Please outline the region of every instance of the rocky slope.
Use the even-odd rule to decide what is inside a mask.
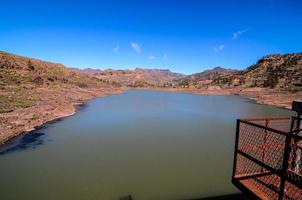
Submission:
[[[244,70],[239,71],[227,69],[220,68],[215,68],[211,70],[207,70],[203,72],[191,75],[181,79],[178,81],[180,87],[206,89],[212,87],[226,88],[230,89],[235,88],[265,88],[274,89],[282,91],[291,91],[293,92],[302,90],[302,53],[297,53],[295,54],[290,54],[278,55],[280,54],[270,55],[266,56],[261,59],[255,64],[251,66]]]
[[[248,87],[265,87],[274,88],[282,90],[298,91],[302,90],[302,53],[298,53],[296,54],[272,55],[266,56],[259,60],[256,64],[251,66],[235,77],[236,78],[241,80],[243,86]],[[231,84],[234,80],[234,78],[230,77]]]
[[[50,120],[70,114],[74,112],[74,105],[92,97],[105,95],[116,91],[117,89],[106,83],[102,82],[98,79],[65,67],[62,65],[25,57],[19,56],[4,52],[0,52],[0,142],[5,140],[10,137],[23,131],[28,130],[45,122]]]
[[[225,75],[213,80],[213,84],[223,86],[221,87],[232,86],[238,86],[246,88],[254,87],[265,88],[271,88],[280,90],[293,91],[298,91],[302,90],[302,53],[295,54],[273,55],[266,56],[261,59],[255,64],[249,67],[245,70],[233,74]]]
[[[226,76],[234,74],[239,71],[231,69],[227,69],[220,67],[215,67],[215,68],[203,71],[204,72],[197,73],[183,77],[183,78],[178,79],[176,84],[174,85],[177,87],[188,87],[201,88],[205,87],[209,85],[215,80],[223,76]]]

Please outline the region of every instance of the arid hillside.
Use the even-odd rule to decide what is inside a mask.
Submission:
[[[114,87],[106,83],[102,82],[98,79],[87,75],[76,70],[69,69],[62,65],[16,55],[0,51],[0,142],[8,137],[21,131],[24,131],[41,124],[52,119],[70,114],[74,111],[74,105],[93,97],[105,95],[117,91]]]
[[[265,88],[278,90],[283,91],[290,91],[294,92],[302,90],[302,53],[295,53],[297,54],[271,55],[266,56],[261,59],[255,64],[251,66],[244,70],[240,71],[226,69],[220,68],[217,71],[217,68],[210,70],[205,71],[196,75],[192,75],[180,80],[181,85],[182,87],[197,88],[206,88],[216,86],[214,87],[227,88]]]
[[[279,89],[283,90],[294,91],[298,91],[302,90],[302,53],[295,54],[273,55],[266,56],[259,60],[256,64],[251,66],[234,77],[236,78],[230,77],[230,83],[233,83],[235,79],[240,79],[241,84],[247,87],[266,87]]]
[[[218,79],[223,76],[226,76],[235,74],[235,73],[239,71],[231,69],[227,69],[220,67],[215,67],[215,68],[203,71],[204,72],[197,73],[187,76],[181,78],[177,80],[176,85],[176,86],[181,87],[186,87],[203,88],[206,86],[210,85],[213,81],[214,80]]]

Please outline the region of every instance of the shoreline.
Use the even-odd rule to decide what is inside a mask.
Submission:
[[[230,96],[238,96],[247,98],[258,104],[265,105],[273,106],[277,108],[291,110],[291,105],[293,100],[302,100],[302,91],[297,92],[295,93],[270,89],[262,88],[255,88],[233,89],[214,89],[210,90],[206,89],[181,88],[180,88],[129,88],[135,90],[150,90],[168,92],[180,92],[194,94],[202,95],[223,96],[221,95]]]
[[[214,89],[210,90],[206,89],[182,88],[129,88],[132,90],[150,90],[168,92],[176,92],[194,94],[201,95],[224,96],[222,95],[229,96],[238,96],[246,98],[258,104],[264,105],[273,106],[280,109],[284,109],[291,110],[291,104],[293,100],[302,100],[302,91],[297,92],[295,93],[283,91],[279,91],[271,89],[261,88],[252,88],[230,89]]]
[[[87,99],[87,101],[80,103],[76,103],[73,105],[75,110],[75,111],[69,114],[67,114],[63,116],[54,118],[41,124],[31,128],[31,129],[26,130],[13,135],[9,137],[5,140],[1,142],[0,140],[0,147],[8,143],[12,140],[18,137],[18,136],[32,133],[34,131],[36,131],[42,129],[46,126],[50,124],[55,123],[59,121],[64,120],[64,118],[70,117],[71,116],[77,113],[78,111],[79,110],[83,108],[87,102],[88,101],[94,99],[94,98],[90,99]],[[101,98],[106,96],[101,96],[99,97],[94,97],[97,98]],[[112,95],[114,95],[113,93]]]
[[[16,132],[3,138],[0,142],[0,146],[4,145],[11,140],[22,134],[27,134],[44,126],[50,123],[53,123],[57,121],[73,115],[77,113],[78,109],[85,105],[86,102],[93,99],[98,98],[119,94],[126,92],[130,90],[144,90],[170,92],[174,92],[187,93],[201,95],[214,95],[239,96],[247,98],[252,101],[258,104],[274,106],[274,107],[282,109],[290,109],[290,105],[282,103],[281,105],[278,101],[272,101],[268,102],[260,98],[264,95],[277,95],[282,98],[284,98],[284,95],[293,95],[289,93],[280,94],[276,94],[276,91],[268,91],[264,90],[260,92],[258,88],[257,91],[252,90],[248,91],[223,90],[206,90],[183,88],[120,88],[108,91],[86,98],[81,102],[69,102],[70,109],[66,109],[62,112],[54,113],[54,116],[52,118],[44,119],[39,119],[39,121],[33,124],[27,124],[28,128],[24,130],[20,131],[16,131]],[[302,94],[300,92],[297,96],[301,98]],[[274,96],[270,96],[270,101],[272,97]],[[31,107],[27,109],[31,110]],[[254,93],[257,92],[257,95]],[[252,93],[253,95],[249,94]]]
[[[77,111],[83,107],[84,107],[87,102],[88,101],[96,98],[100,98],[113,95],[120,94],[126,91],[128,91],[124,88],[120,88],[114,90],[103,92],[94,96],[91,96],[80,102],[71,102],[67,105],[65,110],[60,112],[53,112],[53,117],[45,119],[40,119],[35,123],[31,124],[27,124],[28,127],[20,131],[16,131],[12,134],[10,134],[2,139],[0,141],[0,147],[6,144],[13,139],[23,134],[27,134],[39,129],[48,124],[57,122],[58,121],[73,115],[77,113]],[[31,109],[31,107],[30,107],[26,109]]]
[[[19,136],[24,134],[28,134],[34,131],[41,129],[48,124],[54,123],[58,121],[63,120],[65,118],[73,115],[76,114],[76,110],[75,112],[62,116],[54,118],[44,122],[39,125],[33,127],[27,130],[20,132],[17,133],[8,137],[2,141],[0,141],[0,148],[3,145],[7,144],[9,142]]]

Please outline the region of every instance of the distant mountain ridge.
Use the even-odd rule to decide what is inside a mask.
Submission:
[[[274,54],[265,56],[262,58],[255,64],[243,70],[228,69],[221,67],[217,67],[189,75],[185,75],[172,72],[170,70],[156,69],[149,69],[137,68],[134,70],[117,70],[107,69],[109,70],[87,69],[83,70],[84,73],[91,75],[107,83],[120,86],[137,87],[164,87],[206,89],[210,87],[229,88],[249,88],[253,87],[266,88],[273,88],[281,90],[299,91],[302,90],[302,53],[295,53],[293,54]]]
[[[185,75],[177,73],[172,72],[168,69],[155,69],[157,68],[151,69],[137,68],[133,70],[116,70],[110,69],[104,70],[94,69],[88,68],[81,71],[87,74],[91,75],[100,79],[108,83],[116,85],[134,87],[156,87],[167,86],[173,83],[177,80],[181,78],[185,77]]]
[[[69,84],[84,88],[103,84],[104,87],[114,86],[119,87],[149,87],[180,88],[206,89],[210,87],[228,88],[249,88],[253,87],[278,89],[281,90],[298,91],[302,90],[302,53],[284,54],[274,54],[265,56],[259,60],[256,64],[252,65],[244,70],[227,69],[220,66],[190,75],[185,75],[178,73],[172,72],[168,69],[153,69],[137,68],[133,70],[120,70],[108,69],[104,70],[88,68],[83,70],[73,68],[71,69],[59,64],[46,62],[36,59],[28,58],[4,52],[0,52],[0,68],[2,68],[0,76],[0,86],[8,85],[20,79],[25,79],[30,82],[41,85]]]
[[[210,80],[211,80],[223,75],[230,74],[237,72],[239,70],[227,69],[220,67],[214,67],[216,68],[206,70],[201,72],[192,74],[193,75],[186,76],[183,80],[197,81]]]
[[[202,87],[212,82],[213,80],[225,75],[233,74],[237,72],[239,70],[228,69],[220,67],[216,67],[212,69],[205,70],[201,72],[186,76],[177,80],[178,85],[182,87],[190,86],[193,87],[197,88]]]

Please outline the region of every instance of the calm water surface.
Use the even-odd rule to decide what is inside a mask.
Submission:
[[[291,115],[289,111],[275,108],[270,106],[258,105],[244,98],[236,96],[211,96],[180,93],[170,93],[154,91],[130,91],[123,94],[95,99],[88,102],[86,106],[78,110],[77,114],[48,125],[27,135],[19,137],[0,149],[0,198],[4,200],[57,200],[61,199],[86,200],[117,200],[121,197],[130,194],[137,200],[184,199],[228,194],[238,192],[230,182],[232,166],[236,118],[268,116]]]

